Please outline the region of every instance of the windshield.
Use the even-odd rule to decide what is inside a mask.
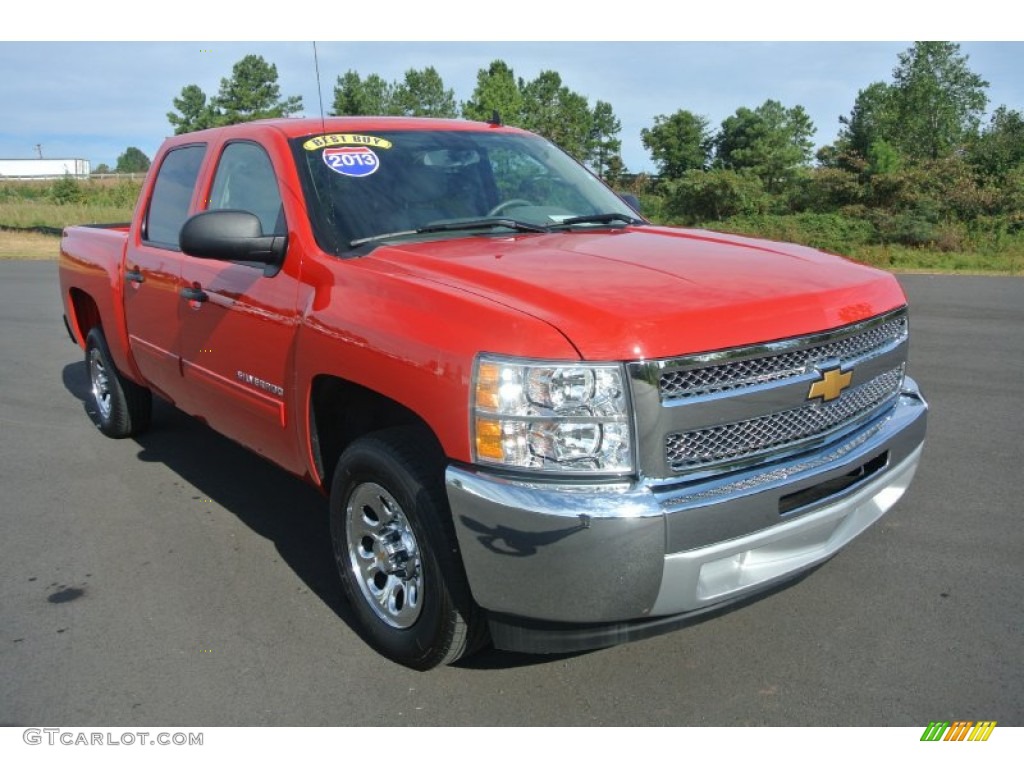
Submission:
[[[547,140],[531,135],[479,131],[387,131],[368,134],[329,134],[292,140],[315,236],[323,250],[337,254],[388,240],[463,236],[514,231],[539,232],[558,226],[590,227],[641,221],[636,213],[594,176]]]

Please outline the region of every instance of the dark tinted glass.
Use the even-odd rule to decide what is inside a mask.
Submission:
[[[219,161],[210,198],[209,210],[226,209],[243,210],[253,213],[260,219],[264,235],[285,234],[282,203],[275,173],[265,150],[257,144],[246,142],[236,142],[228,145],[224,150]]]
[[[160,166],[146,220],[145,240],[153,244],[177,249],[179,232],[187,217],[196,180],[206,149],[205,145],[194,145],[175,149],[168,153]]]
[[[338,134],[334,144],[316,137],[296,139],[292,142],[315,235],[325,251],[341,254],[363,241],[394,233],[401,237],[441,237],[436,234],[418,234],[416,230],[441,223],[502,216],[536,227],[551,227],[573,217],[615,213],[631,218],[633,211],[591,173],[548,141],[534,135],[481,131],[412,131],[372,132],[372,136]],[[444,237],[470,236],[474,231],[444,233]]]

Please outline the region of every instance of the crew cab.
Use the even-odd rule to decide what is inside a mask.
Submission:
[[[60,248],[60,287],[69,333],[85,352],[95,422],[108,437],[129,438],[149,427],[154,394],[319,488],[329,497],[330,530],[340,578],[366,641],[393,660],[419,670],[451,662],[491,641],[499,648],[531,652],[572,651],[601,647],[679,627],[695,616],[776,588],[824,562],[889,510],[907,488],[921,457],[928,407],[906,369],[910,325],[905,297],[893,276],[814,249],[710,232],[653,226],[627,201],[547,140],[514,127],[454,120],[349,117],[260,121],[175,136],[164,143],[153,162],[129,226],[66,228]]]

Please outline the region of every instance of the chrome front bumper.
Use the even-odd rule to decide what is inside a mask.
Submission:
[[[475,601],[493,614],[565,624],[612,624],[699,612],[771,588],[826,560],[885,513],[906,491],[917,467],[925,435],[928,406],[909,377],[894,409],[836,444],[771,465],[692,482],[669,481],[579,485],[526,482],[455,465],[447,469],[447,490],[465,569]]]

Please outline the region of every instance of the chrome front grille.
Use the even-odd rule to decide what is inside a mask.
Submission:
[[[819,449],[827,451],[894,407],[901,390],[908,351],[908,319],[905,307],[869,319],[820,333],[706,353],[631,363],[629,369],[638,436],[638,465],[647,477],[688,480],[774,461]],[[831,382],[822,392],[822,381]]]
[[[885,321],[845,337],[826,341],[816,345],[775,354],[759,355],[759,350],[748,351],[758,356],[735,360],[736,353],[718,353],[695,358],[690,362],[691,368],[669,370],[662,373],[659,379],[659,389],[662,400],[673,400],[725,392],[782,380],[803,374],[821,363],[833,361],[845,368],[906,339],[908,331],[907,315],[902,313],[891,317]],[[723,362],[714,362],[724,358]]]
[[[807,441],[826,436],[851,424],[895,398],[899,392],[903,381],[903,366],[901,365],[847,391],[830,403],[815,402],[796,408],[745,420],[692,431],[669,434],[666,439],[665,451],[668,465],[677,472],[701,468],[709,464],[750,460],[785,447],[794,447]]]

